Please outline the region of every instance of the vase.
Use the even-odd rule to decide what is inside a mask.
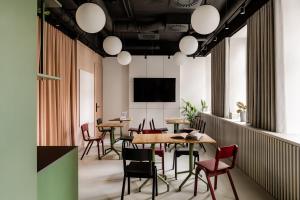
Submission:
[[[246,113],[247,112],[243,111],[241,112],[240,113],[240,121],[242,122],[246,122]]]

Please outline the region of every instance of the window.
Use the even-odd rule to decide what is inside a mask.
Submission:
[[[226,55],[227,59],[226,68],[226,76],[225,111],[225,117],[231,117],[231,114],[233,119],[239,119],[239,115],[237,112],[237,102],[241,102],[246,104],[246,72],[247,50],[247,30],[246,26],[245,26],[231,37],[227,38],[226,45]]]

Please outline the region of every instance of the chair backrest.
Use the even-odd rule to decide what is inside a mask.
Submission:
[[[237,155],[238,150],[238,146],[236,145],[230,145],[232,146],[219,147],[216,152],[215,161],[216,159],[215,166],[215,171],[217,170],[219,162],[219,160],[229,158],[233,157],[232,158],[232,162],[230,168],[230,169],[234,168]]]
[[[153,158],[152,152],[153,154],[152,149],[137,149],[127,148],[123,148],[122,151],[122,156],[123,160],[142,161],[152,161],[152,156]]]
[[[149,121],[150,129],[153,130],[154,130],[152,125],[152,121]]]
[[[90,137],[89,132],[88,123],[84,123],[86,124],[81,125],[81,128],[82,136],[85,141],[89,139]]]
[[[141,126],[142,128],[142,124],[140,123],[138,127],[138,133],[137,131],[138,135],[142,130]]]
[[[145,122],[146,119],[144,117],[142,124],[141,131],[143,131],[144,130]]]
[[[202,121],[201,126],[199,130],[201,133],[205,133],[206,122],[204,120],[200,120]]]
[[[157,129],[155,127],[154,120],[153,117],[151,121],[152,123],[153,130]]]

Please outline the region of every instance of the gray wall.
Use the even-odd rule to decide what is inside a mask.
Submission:
[[[37,0],[18,1],[10,0],[1,0],[0,9],[0,91],[0,166],[0,199],[13,200],[36,200],[36,183],[37,179],[36,164],[36,62],[36,8]]]

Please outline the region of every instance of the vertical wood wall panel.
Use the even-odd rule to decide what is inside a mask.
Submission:
[[[260,130],[234,123],[222,118],[206,114],[201,114],[201,116],[207,123],[207,134],[216,140],[218,146],[223,146],[233,144],[239,145],[239,152],[237,160],[237,166],[246,174],[263,187],[263,188],[277,199],[287,200],[300,199],[300,145],[295,144],[268,134]]]

